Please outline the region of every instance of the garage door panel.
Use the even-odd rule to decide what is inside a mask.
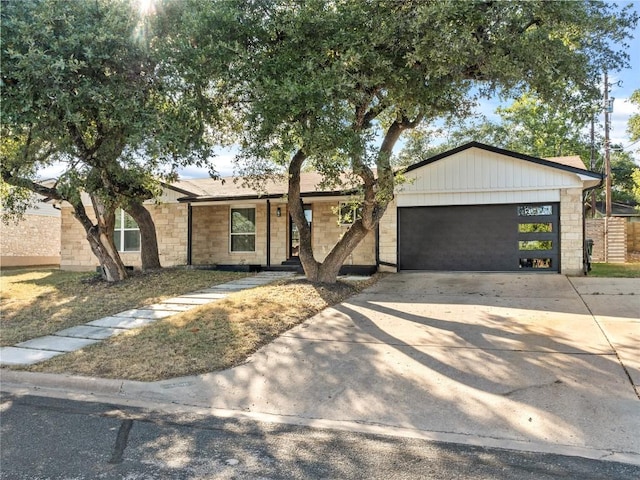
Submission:
[[[524,219],[518,214],[518,205],[504,205],[451,206],[441,207],[415,207],[398,209],[399,247],[400,268],[406,270],[499,271],[516,271],[531,268],[557,271],[558,263],[557,220],[548,216],[531,216]],[[518,227],[522,222],[532,224],[525,227]],[[557,206],[552,209],[557,214]]]

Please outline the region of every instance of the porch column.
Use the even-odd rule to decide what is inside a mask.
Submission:
[[[270,201],[268,198],[266,201],[267,214],[266,212],[266,223],[267,221],[266,230],[266,267],[270,267],[271,262],[270,261],[271,251],[270,253],[271,247],[271,220]]]
[[[188,203],[187,208],[187,265],[192,266],[192,207],[191,203]]]

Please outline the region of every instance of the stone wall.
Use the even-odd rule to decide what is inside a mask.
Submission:
[[[256,208],[256,236],[254,252],[230,252],[230,212],[232,205],[212,205],[202,206],[195,204],[192,209],[192,264],[197,265],[228,264],[233,265],[264,265],[266,261],[266,204],[245,204],[233,205],[234,208]]]
[[[337,211],[339,207],[339,202],[334,201],[332,202],[316,202],[312,204],[313,212],[312,242],[316,260],[323,261],[335,245],[348,229],[350,225],[341,225],[339,224]],[[375,232],[370,232],[358,245],[345,261],[344,265],[375,265],[376,261],[375,254]]]
[[[144,205],[150,212],[156,226],[159,254],[161,265],[165,267],[186,264],[187,256],[187,205],[174,203],[155,204],[150,203]],[[93,270],[100,264],[92,252],[82,225],[74,218],[71,207],[63,207],[61,217],[61,258],[60,265],[62,269],[71,270]],[[140,268],[141,260],[139,252],[121,252],[120,256],[125,265]],[[87,213],[91,219],[96,220],[92,210],[89,206]]]
[[[582,203],[582,189],[561,189],[560,194],[560,237],[561,273],[568,275],[581,275],[583,272],[583,228],[582,220],[583,216]]]
[[[380,271],[397,272],[397,204],[395,198],[389,205],[379,224],[380,240],[379,250],[380,258]]]
[[[239,265],[244,264],[267,265],[266,203],[259,204],[219,205],[193,206],[192,263],[196,265],[223,264]],[[333,202],[313,202],[312,207],[312,244],[317,261],[323,261],[348,227],[339,225],[336,211],[339,203]],[[256,207],[256,252],[231,252],[229,233],[230,211],[232,207]],[[271,212],[271,224],[270,265],[277,265],[288,259],[289,231],[289,217],[286,203],[272,202],[270,206]],[[373,232],[366,236],[346,260],[344,265],[375,265],[375,236]],[[277,208],[280,208],[281,216],[277,216]]]
[[[0,267],[60,265],[61,235],[61,221],[60,216],[26,214],[20,222],[7,224],[0,223]]]

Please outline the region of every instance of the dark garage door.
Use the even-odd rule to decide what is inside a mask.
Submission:
[[[558,215],[559,205],[555,203],[539,204],[478,205],[470,206],[408,207],[398,208],[398,234],[399,268],[403,270],[483,271],[521,271],[526,270],[559,271],[559,240]]]

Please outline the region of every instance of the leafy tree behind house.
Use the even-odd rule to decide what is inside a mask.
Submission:
[[[240,157],[252,162],[274,161],[289,171],[288,207],[301,236],[300,260],[310,281],[334,282],[342,263],[364,237],[375,229],[392,199],[396,180],[390,158],[401,135],[442,115],[463,117],[476,98],[501,93],[513,95],[529,90],[548,104],[555,102],[577,110],[577,106],[591,104],[599,97],[598,76],[603,67],[613,71],[625,67],[628,59],[622,43],[638,21],[634,13],[600,2],[547,2],[371,1],[341,0],[333,2],[310,0],[305,2],[262,0],[249,2],[229,0],[207,2],[196,0],[184,2],[182,22],[190,25],[188,44],[208,61],[205,73],[218,81],[209,92],[212,98],[228,97],[243,126]],[[362,213],[321,263],[315,259],[300,196],[300,172],[309,163],[336,183],[341,172],[350,172],[361,193]]]

